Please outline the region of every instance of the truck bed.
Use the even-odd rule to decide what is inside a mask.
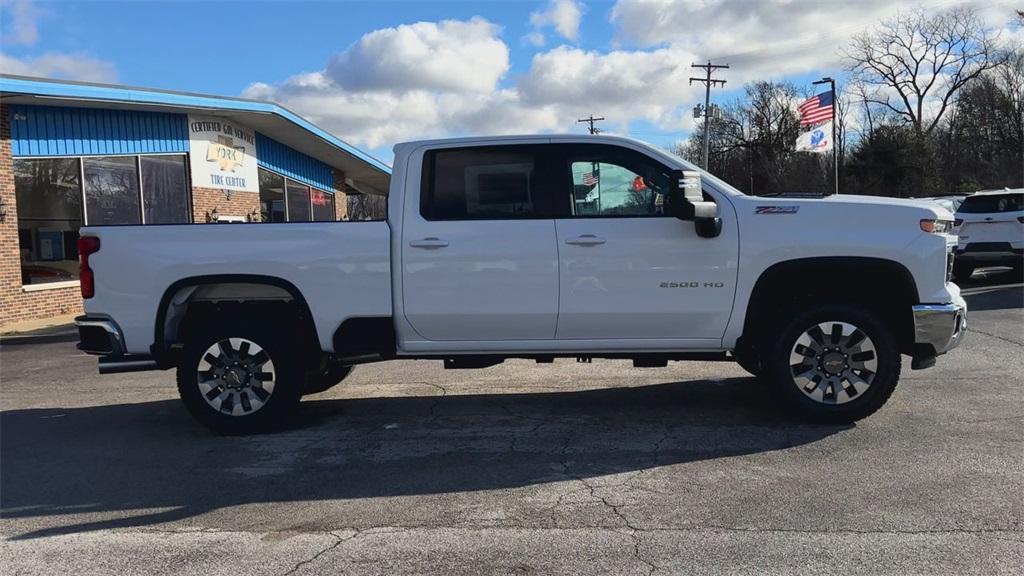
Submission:
[[[115,318],[123,333],[125,350],[129,354],[148,354],[155,337],[156,315],[161,301],[172,284],[186,279],[207,276],[269,276],[283,279],[298,289],[312,311],[322,349],[331,352],[333,332],[348,317],[390,316],[392,312],[390,264],[389,227],[385,221],[368,222],[336,222],[188,225],[111,226],[83,228],[81,234],[100,237],[101,249],[90,257],[90,266],[95,274],[96,296],[85,301],[85,311]]]

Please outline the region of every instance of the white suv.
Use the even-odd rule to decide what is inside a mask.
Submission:
[[[955,230],[959,237],[953,272],[955,278],[962,281],[970,278],[976,268],[984,266],[1011,266],[1019,269],[1024,261],[1024,189],[1003,190],[979,192],[966,198],[955,213]]]

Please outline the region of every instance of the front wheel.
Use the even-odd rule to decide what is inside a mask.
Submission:
[[[785,326],[766,363],[766,370],[783,402],[806,419],[827,423],[849,423],[863,418],[877,411],[888,399],[896,387],[901,367],[901,359],[896,340],[891,330],[876,313],[859,307],[822,305],[796,316]]]
[[[192,338],[186,345],[177,373],[179,394],[190,414],[201,423],[217,432],[225,434],[242,434],[269,430],[283,423],[299,401],[303,384],[301,366],[287,340],[266,329],[241,324],[234,326],[226,326]]]

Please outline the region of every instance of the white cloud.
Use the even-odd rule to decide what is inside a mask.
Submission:
[[[324,70],[298,74],[278,83],[254,83],[243,92],[246,97],[278,101],[357,145],[376,149],[402,140],[458,134],[524,133],[574,129],[576,117],[596,112],[609,118],[606,127],[624,129],[631,120],[643,118],[677,130],[682,127],[694,89],[686,81],[692,54],[674,48],[603,53],[564,46],[535,55],[528,70],[508,86],[500,86],[507,69],[507,48],[498,36],[498,28],[480,19],[464,22],[418,23],[415,45],[431,40],[418,49],[394,48],[394,44],[408,44],[400,28],[368,33],[351,47],[331,60]],[[405,53],[404,67],[416,67],[418,71],[385,83],[384,79],[397,74],[397,64],[382,57],[391,49]],[[424,61],[436,53],[435,44],[444,44],[445,67],[426,66]],[[488,69],[477,59],[481,46],[490,47],[497,56]],[[473,78],[464,77],[458,66],[478,68]],[[444,29],[449,36],[443,39],[433,33]],[[449,37],[464,31],[470,38]]]
[[[687,85],[693,55],[681,49],[665,48],[649,51],[615,51],[604,53],[562,46],[550,51],[535,55],[529,71],[521,80],[518,87],[525,101],[532,104],[553,106],[569,115],[593,112],[607,117],[609,122],[624,127],[630,120],[641,118],[666,126],[678,125],[675,110],[694,98],[695,88]]]
[[[296,75],[276,83],[255,83],[246,89],[245,96],[281,102],[356,145],[378,149],[404,140],[455,135],[581,130],[575,120],[592,113],[609,119],[601,125],[610,132],[628,132],[631,122],[643,120],[673,138],[693,128],[692,107],[703,100],[704,86],[687,80],[701,71],[691,69],[691,62],[725,59],[733,68],[720,74],[729,81],[728,88],[739,89],[744,82],[818,70],[831,74],[838,71],[839,50],[851,36],[897,10],[888,0],[863,0],[858,3],[822,2],[815,0],[766,0],[762,3],[715,0],[619,0],[610,14],[618,36],[631,49],[589,50],[563,45],[535,53],[525,72],[509,77],[509,50],[497,26],[481,18],[459,21],[423,22],[370,32],[329,61],[322,69]],[[536,30],[517,40],[538,47],[545,34]],[[578,20],[564,32],[578,32]],[[716,90],[716,100],[729,99]],[[556,3],[550,3],[542,14],[547,14]]]
[[[563,37],[571,41],[576,41],[578,35],[581,18],[584,10],[584,5],[576,0],[550,0],[544,10],[533,11],[530,16],[530,22],[536,28],[552,27]]]
[[[6,13],[6,24],[0,33],[3,37],[3,43],[10,45],[31,45],[36,43],[38,39],[38,28],[37,23],[39,12],[29,0],[16,0],[12,2],[0,2],[0,14]]]
[[[842,66],[842,50],[853,35],[904,9],[923,6],[931,12],[959,5],[972,5],[980,9],[988,22],[996,27],[1003,27],[1012,14],[1016,0],[860,0],[853,2],[810,0],[761,0],[757,2],[739,2],[731,0],[617,0],[610,17],[620,39],[644,47],[668,45],[687,49],[701,55],[702,60],[711,59],[731,64],[730,82],[741,83],[755,79],[780,78],[790,74],[814,71],[834,71]]]
[[[332,59],[325,71],[338,86],[353,91],[373,90],[402,91],[420,89],[448,91],[490,92],[509,69],[509,49],[498,37],[501,28],[481,18],[475,17],[467,21],[445,20],[438,23],[423,22],[378,30],[365,35],[351,47]]]
[[[51,51],[40,54],[27,54],[21,53],[39,41],[38,19],[45,13],[27,0],[18,0],[7,2],[0,0],[0,20],[3,24],[0,31],[0,50],[8,49],[12,46],[23,46],[16,55],[6,51],[0,51],[0,73],[29,76],[100,82],[111,82],[117,79],[116,68],[112,63],[86,55]]]
[[[39,56],[20,58],[0,53],[0,72],[8,74],[98,82],[114,82],[117,78],[116,67],[109,62],[87,56],[62,53],[46,53]]]
[[[370,148],[378,148],[409,139],[440,136],[456,133],[519,133],[552,129],[558,123],[549,108],[523,105],[515,90],[497,90],[489,94],[444,92],[425,90],[410,90],[402,92],[376,91],[350,92],[336,85],[318,73],[297,76],[275,85],[260,83],[249,86],[244,93],[246,97],[277,101],[295,110],[312,121],[352,143]]]
[[[536,31],[534,31],[522,36],[521,41],[523,44],[535,47],[542,47],[546,44],[546,39],[543,33]]]

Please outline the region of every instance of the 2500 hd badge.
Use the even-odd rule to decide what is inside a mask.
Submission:
[[[724,287],[724,283],[722,282],[662,282],[659,287],[664,288],[720,288]]]

